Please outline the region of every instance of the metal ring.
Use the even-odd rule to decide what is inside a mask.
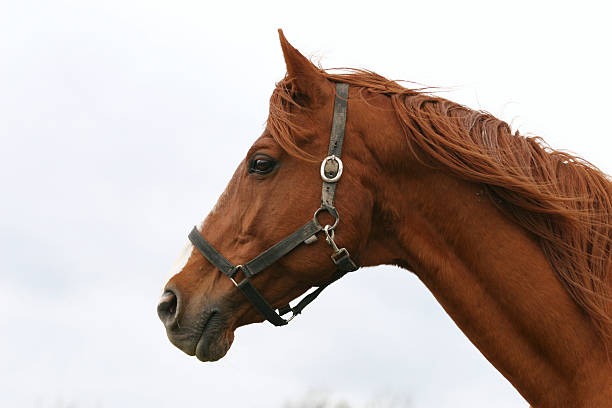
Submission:
[[[337,226],[340,218],[338,214],[335,215],[329,211],[330,210],[324,207],[321,207],[315,211],[313,218],[313,220],[316,226],[322,229],[323,227],[319,222],[317,218],[318,214],[322,211],[326,211],[335,218],[335,222],[334,223],[329,229],[333,231]]]
[[[343,170],[343,164],[339,157],[336,157],[335,155],[331,155],[323,159],[320,170],[320,174],[322,179],[326,182],[333,183],[337,182],[340,178],[342,174]],[[338,171],[334,177],[330,178],[325,175],[325,164],[330,160],[335,161],[338,165]]]

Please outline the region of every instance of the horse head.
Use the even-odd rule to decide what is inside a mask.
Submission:
[[[287,72],[286,77],[278,83],[271,99],[270,114],[265,130],[248,151],[214,208],[200,225],[195,228],[174,276],[167,282],[157,311],[165,326],[170,341],[184,352],[205,361],[214,361],[224,356],[233,342],[235,328],[260,321],[267,319],[281,326],[287,320],[268,315],[314,287],[323,287],[350,270],[356,260],[364,262],[361,255],[372,227],[373,196],[372,189],[376,182],[373,176],[369,150],[360,135],[368,130],[358,123],[359,112],[349,107],[346,115],[347,95],[337,95],[336,85],[287,41],[279,30]],[[336,132],[346,133],[346,139],[340,160],[338,146],[330,147],[330,135],[335,122],[342,122]],[[273,254],[255,266],[250,262],[272,247]],[[339,114],[334,113],[342,103],[345,110]],[[322,186],[335,191],[322,194]],[[338,153],[331,157],[329,153],[334,147]]]

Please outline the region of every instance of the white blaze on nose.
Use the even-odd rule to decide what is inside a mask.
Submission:
[[[168,279],[165,281],[167,282],[182,271],[185,266],[190,258],[193,252],[194,248],[193,244],[189,241],[188,241],[174,263],[168,275]]]

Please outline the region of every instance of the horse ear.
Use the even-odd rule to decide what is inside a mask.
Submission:
[[[298,102],[304,102],[309,103],[316,102],[322,99],[325,88],[326,78],[322,75],[321,71],[289,43],[283,33],[281,28],[278,32],[287,70],[287,75],[293,86],[295,86],[295,92]],[[306,101],[302,101],[305,97]]]

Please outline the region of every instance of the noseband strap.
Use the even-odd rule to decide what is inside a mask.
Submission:
[[[189,235],[189,239],[205,258],[225,275],[229,277],[234,284],[251,302],[256,308],[271,323],[277,326],[285,325],[305,308],[310,303],[330,284],[343,276],[347,273],[359,269],[345,248],[338,248],[334,240],[334,233],[339,221],[339,215],[334,205],[335,194],[337,183],[342,174],[343,166],[340,158],[344,136],[348,96],[348,84],[337,83],[332,127],[328,152],[328,156],[323,161],[321,167],[321,176],[323,180],[321,206],[315,213],[313,219],[285,238],[243,265],[233,265],[207,241],[195,226]],[[278,312],[271,306],[252,284],[250,279],[265,269],[300,245],[314,243],[317,239],[317,234],[325,232],[326,240],[334,252],[331,258],[336,267],[336,271],[327,282],[308,294],[294,308],[289,305],[279,308]],[[322,226],[317,219],[318,214],[323,211],[329,212],[335,219],[334,224]],[[283,315],[292,311],[292,316],[288,319],[283,319]],[[240,282],[236,281],[239,271],[244,275]]]

